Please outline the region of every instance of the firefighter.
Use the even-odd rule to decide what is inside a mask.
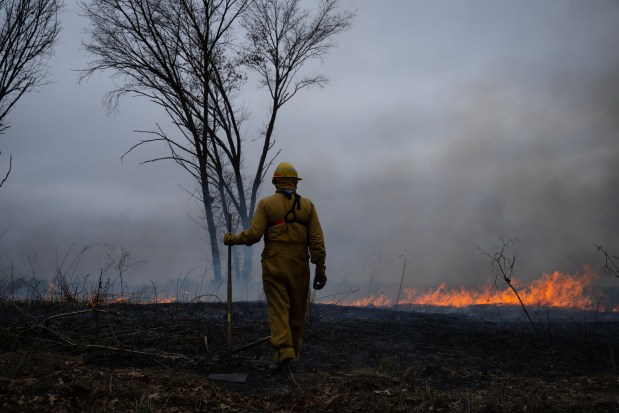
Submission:
[[[262,273],[264,293],[268,304],[268,313],[271,336],[271,345],[275,351],[275,363],[272,370],[281,372],[294,361],[298,361],[302,342],[304,318],[309,289],[310,269],[308,260],[315,264],[314,289],[319,290],[323,288],[327,281],[325,270],[326,251],[321,226],[313,203],[308,199],[297,194],[297,184],[300,179],[296,170],[290,163],[285,162],[278,165],[273,175],[272,181],[276,189],[275,194],[261,199],[257,206],[249,228],[237,234],[225,233],[224,244],[229,245],[243,244],[250,245],[258,242],[264,236],[264,248],[262,254]]]

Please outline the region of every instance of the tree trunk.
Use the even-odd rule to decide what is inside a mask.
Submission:
[[[208,234],[211,247],[211,252],[213,268],[213,273],[214,281],[218,283],[222,279],[220,258],[219,245],[217,234],[217,228],[215,223],[210,192],[207,181],[207,179],[204,175],[202,178],[202,193],[206,217]]]
[[[242,279],[241,267],[240,262],[241,264],[240,255],[240,250],[241,249],[237,248],[233,250],[233,255],[234,275],[235,279]],[[243,250],[245,249],[244,247]]]
[[[248,281],[251,279],[253,263],[252,260],[252,247],[248,247],[243,249],[243,265],[241,273],[243,280]]]

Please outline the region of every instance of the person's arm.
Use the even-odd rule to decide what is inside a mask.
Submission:
[[[257,207],[249,227],[248,229],[237,234],[226,234],[224,238],[224,243],[227,245],[243,244],[247,245],[251,245],[260,241],[267,228],[266,208],[264,202],[260,201]]]

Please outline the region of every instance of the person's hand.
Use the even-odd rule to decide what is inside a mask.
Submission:
[[[225,233],[224,238],[224,244],[229,246],[231,245],[235,245],[235,235],[231,233]]]
[[[322,270],[316,269],[315,275],[313,283],[313,287],[315,290],[319,290],[323,288],[326,285],[327,281],[327,277],[324,270]]]

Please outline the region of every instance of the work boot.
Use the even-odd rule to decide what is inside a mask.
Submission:
[[[291,372],[291,368],[293,359],[291,358],[286,358],[288,359],[284,359],[281,363],[276,363],[272,364],[269,368],[269,370],[273,375],[288,376]]]

